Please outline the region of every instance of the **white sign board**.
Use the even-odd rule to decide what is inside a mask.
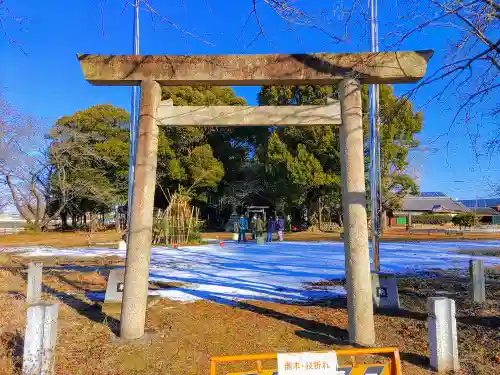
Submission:
[[[321,353],[315,352],[291,353],[278,353],[277,357],[278,363],[278,375],[331,375],[337,373],[337,358],[336,353],[332,351],[333,352],[325,352]]]

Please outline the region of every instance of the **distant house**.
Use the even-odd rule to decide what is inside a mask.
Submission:
[[[489,198],[485,199],[471,199],[459,200],[459,202],[469,208],[471,212],[473,212],[477,215],[481,217],[481,222],[489,224],[495,224],[500,225],[500,198]]]
[[[14,233],[24,230],[26,224],[26,220],[22,218],[18,215],[6,213],[0,213],[0,235]]]
[[[454,200],[445,194],[440,192],[423,192],[418,195],[403,197],[401,210],[392,213],[388,218],[388,225],[407,225],[407,218],[410,216],[426,214],[443,214],[454,215],[463,212],[469,212],[469,209],[462,204]]]
[[[463,212],[470,212],[471,210],[463,204],[458,201],[453,200],[452,198],[441,192],[423,192],[416,196],[408,196],[404,198],[403,197],[402,208],[397,214],[405,215],[412,214],[418,215],[419,214],[445,213],[450,214],[455,214]]]

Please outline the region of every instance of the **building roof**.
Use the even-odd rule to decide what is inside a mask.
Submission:
[[[465,212],[470,211],[469,209],[460,203],[446,196],[408,196],[404,198],[403,197],[402,208],[403,211],[427,212]]]
[[[442,192],[421,192],[416,196],[421,197],[447,197],[447,195]]]
[[[477,215],[490,216],[495,216],[499,215],[500,217],[500,212],[496,211],[495,209],[486,207],[487,208],[479,207],[478,208],[474,208],[471,210],[477,214]]]

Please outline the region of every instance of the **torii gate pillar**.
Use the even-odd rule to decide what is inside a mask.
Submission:
[[[340,82],[339,89],[342,122],[340,129],[341,170],[342,186],[342,196],[344,223],[344,242],[347,302],[348,306],[348,323],[349,341],[366,346],[373,346],[375,341],[370,264],[368,240],[363,142],[362,109],[362,100],[359,80],[347,77]]]
[[[134,185],[130,217],[129,240],[127,251],[125,275],[125,286],[122,300],[120,332],[120,337],[125,340],[131,340],[138,339],[144,335],[148,293],[148,281],[153,222],[154,199],[156,184],[157,153],[158,143],[158,128],[156,118],[156,112],[161,100],[161,87],[156,81],[146,80],[141,83],[139,129],[133,186]]]

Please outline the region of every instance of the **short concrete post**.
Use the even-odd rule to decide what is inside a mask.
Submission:
[[[342,125],[340,127],[342,194],[344,221],[346,269],[349,341],[366,346],[371,346],[375,344],[375,337],[369,255],[364,164],[362,109],[361,91],[359,81],[353,78],[346,77],[339,85],[339,93],[341,104]]]
[[[126,262],[125,279],[121,314],[120,337],[126,340],[140,339],[144,334],[147,308],[148,286],[151,241],[152,237],[154,200],[156,185],[156,178],[158,135],[158,129],[156,115],[161,98],[161,88],[157,82],[148,80],[141,83],[141,94],[139,128],[135,168],[132,204],[130,217],[129,234]]]
[[[470,278],[470,293],[474,302],[477,303],[483,303],[486,301],[485,280],[484,268],[484,264],[483,260],[470,260],[469,264]]]
[[[373,303],[376,308],[389,309],[399,309],[400,305],[398,291],[397,280],[393,274],[377,272],[373,272],[371,275],[372,281],[372,295]]]
[[[456,371],[459,369],[457,333],[455,313],[455,301],[445,297],[430,297],[427,302],[428,316],[428,335],[430,358],[430,366],[439,372]]]
[[[24,344],[22,375],[52,375],[54,372],[54,353],[57,337],[57,323],[58,319],[59,305],[41,304],[35,304],[28,307],[27,316],[27,320]]]
[[[31,262],[28,264],[27,283],[27,291],[26,302],[29,304],[33,304],[37,303],[41,301],[42,293],[42,278],[43,264],[39,262]]]

